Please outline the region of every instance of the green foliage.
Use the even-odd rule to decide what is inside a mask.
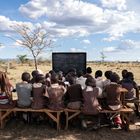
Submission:
[[[22,64],[27,62],[28,60],[27,55],[17,55],[17,57],[20,62],[21,64],[22,62]]]

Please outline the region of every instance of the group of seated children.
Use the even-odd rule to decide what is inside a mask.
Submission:
[[[111,110],[117,110],[121,108],[121,100],[120,100],[122,92],[122,87],[127,89],[129,91],[125,95],[126,100],[130,100],[135,98],[139,99],[139,92],[138,87],[134,79],[133,73],[126,70],[122,70],[122,75],[123,79],[121,81],[117,73],[110,71],[104,72],[105,80],[102,75],[103,75],[101,70],[95,71],[95,77],[92,76],[92,68],[88,67],[85,75],[82,71],[76,72],[76,69],[70,69],[70,71],[64,76],[62,71],[57,73],[53,70],[45,75],[36,69],[32,73],[32,80],[29,72],[23,72],[21,77],[22,81],[16,84],[16,90],[18,98],[16,105],[21,108],[25,108],[30,107],[34,109],[38,109],[47,108],[54,110],[60,110],[66,107],[73,109],[81,109],[84,115],[97,115],[102,108],[107,108]],[[10,104],[8,97],[10,92],[9,91],[13,88],[8,79],[5,73],[0,72],[0,108],[6,107],[9,108]],[[117,115],[117,123],[121,125],[121,121],[119,115]],[[136,104],[136,112],[138,116],[139,114],[138,107]]]

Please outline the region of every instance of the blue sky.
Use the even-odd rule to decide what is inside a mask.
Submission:
[[[39,25],[47,30],[51,35],[54,42],[55,47],[50,51],[44,53],[39,57],[50,58],[51,56],[51,52],[87,52],[87,60],[101,60],[101,52],[103,52],[106,57],[106,60],[115,61],[140,61],[140,1],[138,0],[0,0],[0,42],[2,45],[0,48],[0,58],[16,58],[17,55],[28,54],[28,58],[32,56],[15,42],[11,40],[6,36],[12,33],[12,29],[10,27],[19,23],[21,24],[34,25]]]

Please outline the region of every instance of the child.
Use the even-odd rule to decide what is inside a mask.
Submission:
[[[64,108],[64,105],[62,97],[63,97],[66,91],[66,90],[63,85],[59,85],[58,80],[58,78],[56,74],[52,74],[51,79],[51,86],[47,88],[48,96],[49,100],[49,104],[48,107],[53,110],[59,110]]]
[[[76,82],[75,83],[75,79],[76,78],[73,77],[69,78],[69,80],[70,85],[67,89],[67,91],[64,96],[65,102],[67,107],[73,109],[80,109],[80,108],[82,104],[83,98],[82,93],[82,89],[80,84],[75,84]]]
[[[100,107],[100,105],[97,98],[102,97],[102,90],[100,88],[96,87],[96,82],[94,78],[90,77],[88,77],[86,81],[86,87],[83,92],[83,99],[84,101],[83,106],[83,110],[84,114],[94,115],[98,114]]]
[[[119,78],[118,74],[114,73],[112,73],[111,78],[111,82],[109,86],[108,84],[105,88],[106,97],[107,107],[111,110],[117,110],[121,108],[121,103],[120,98],[122,90],[120,89],[122,89],[121,85],[118,84],[120,78]],[[122,128],[121,127],[122,122],[119,114],[116,114],[114,118],[113,117],[114,121],[114,125],[115,123],[114,127],[118,128]]]
[[[125,76],[125,79],[121,80],[121,82],[120,82],[123,88],[125,88],[129,91],[125,94],[125,99],[126,101],[129,100],[127,101],[132,100],[130,101],[137,99],[139,99],[139,89],[137,84],[134,80],[134,76],[132,72],[127,72]],[[140,117],[139,108],[139,102],[134,104],[136,109],[135,111],[136,115]]]
[[[10,83],[8,78],[6,74],[6,73],[0,71],[0,108],[9,108],[14,107],[14,105],[12,101],[12,96],[11,91],[13,87]]]
[[[104,89],[108,84],[109,86],[111,82],[110,78],[111,80],[112,71],[106,71],[104,74],[105,78],[107,78],[103,81]]]
[[[17,106],[20,107],[30,107],[31,103],[31,97],[32,85],[28,82],[30,82],[30,74],[28,72],[24,72],[21,77],[22,81],[22,82],[16,84],[16,89],[18,98],[17,102]]]
[[[96,87],[98,87],[102,89],[102,91],[104,87],[104,83],[103,80],[104,82],[102,75],[102,71],[101,70],[97,70],[95,73]]]
[[[92,77],[92,68],[91,67],[87,67],[86,70],[86,74],[83,76],[87,78],[89,77]]]
[[[34,109],[41,109],[47,107],[48,103],[48,99],[44,96],[46,92],[45,78],[44,75],[40,74],[38,74],[35,79],[35,83],[33,85],[32,91],[33,97],[33,101],[31,107]]]
[[[127,95],[126,93],[125,95],[125,99],[129,100],[133,99],[137,97],[138,100],[139,98],[139,91],[138,86],[134,80],[134,76],[132,72],[127,72],[125,77],[126,78],[122,80],[121,83],[122,87],[127,89],[128,91]]]
[[[96,87],[96,82],[94,78],[90,77],[88,77],[86,81],[86,87],[83,92],[83,111],[82,109],[84,116],[87,115],[89,116],[90,115],[98,116],[95,118],[98,119],[97,121],[96,119],[97,124],[96,122],[97,127],[99,124],[99,115],[98,117],[99,111],[100,109],[101,111],[101,107],[98,101],[99,100],[97,99],[102,97],[102,90],[100,88]],[[82,126],[85,127],[86,125],[86,124],[85,120],[82,120]]]

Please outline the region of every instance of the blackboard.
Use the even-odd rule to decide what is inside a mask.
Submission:
[[[77,72],[82,70],[85,74],[86,70],[86,53],[81,52],[83,53],[77,52],[79,53],[75,52],[77,53],[68,53],[62,52],[64,53],[60,52],[62,53],[52,53],[52,68],[55,72],[62,71],[63,71],[64,75],[65,73],[66,75],[71,68],[75,68],[77,71]]]

